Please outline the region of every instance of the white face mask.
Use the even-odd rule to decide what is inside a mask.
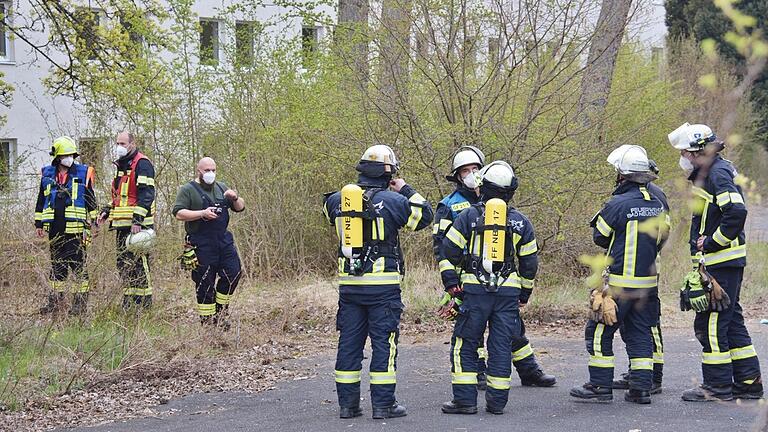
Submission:
[[[694,166],[690,160],[681,155],[679,161],[679,165],[685,172],[689,173],[693,171],[694,170]]]
[[[209,185],[213,184],[215,180],[216,174],[216,173],[212,171],[208,171],[208,172],[203,173],[202,178],[205,183]]]
[[[128,154],[128,150],[125,146],[116,145],[115,148],[115,154],[119,160],[120,159]]]
[[[60,164],[66,167],[70,167],[73,165],[74,161],[74,157],[72,156],[65,156],[60,159]]]
[[[480,176],[478,171],[473,171],[468,174],[462,178],[462,182],[467,188],[471,189],[475,189],[479,187],[480,181]]]

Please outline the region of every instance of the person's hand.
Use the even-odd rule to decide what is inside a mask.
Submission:
[[[705,236],[700,236],[697,240],[697,250],[702,251],[704,250],[704,243],[707,237]]]
[[[36,228],[36,234],[38,238],[43,238],[45,234],[45,232],[43,228]]]
[[[209,207],[201,211],[201,219],[206,221],[215,219],[219,216],[216,212],[216,207]]]
[[[95,222],[93,223],[92,223],[90,228],[91,232],[91,238],[95,238],[98,236],[99,232],[99,227],[97,223]]]
[[[233,202],[237,201],[239,197],[236,191],[232,190],[233,189],[229,189],[224,192],[224,197],[229,200]]]
[[[404,185],[406,184],[405,180],[401,178],[396,178],[398,179],[394,179],[389,182],[390,188],[391,189],[396,192],[399,192]]]
[[[105,212],[101,212],[103,213],[100,213],[97,219],[96,224],[99,226],[105,223],[108,217],[108,214]]]
[[[134,223],[131,227],[131,233],[134,234],[139,233],[141,230],[141,225],[135,224]]]

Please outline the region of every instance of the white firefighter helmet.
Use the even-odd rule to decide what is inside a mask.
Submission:
[[[393,150],[389,146],[381,144],[370,146],[365,152],[359,161],[366,161],[380,163],[390,166],[394,174],[399,168],[399,163]]]
[[[143,229],[137,233],[133,233],[128,235],[125,241],[126,249],[130,252],[137,254],[146,254],[156,245],[156,234],[154,230],[150,228],[151,229]]]
[[[693,124],[685,123],[667,135],[671,145],[677,150],[696,151],[702,150],[706,144],[715,140],[716,136],[708,125],[700,124]]]
[[[461,146],[453,155],[451,173],[445,177],[450,181],[454,181],[459,170],[463,167],[469,165],[476,165],[480,168],[484,167],[485,156],[481,150],[473,146]]]
[[[650,165],[646,150],[642,147],[637,145],[630,145],[626,144],[617,148],[608,155],[607,162],[613,166],[619,174],[626,175],[637,173],[647,173],[651,171]]]
[[[484,167],[480,171],[482,177],[483,183],[489,182],[499,187],[506,188],[512,186],[512,185],[516,177],[513,168],[506,162],[498,160],[500,161],[495,161]]]

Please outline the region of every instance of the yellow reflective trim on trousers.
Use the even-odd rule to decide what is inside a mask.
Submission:
[[[439,261],[439,270],[440,272],[449,271],[454,271],[456,270],[455,266],[446,259],[442,259],[444,260]]]
[[[597,323],[593,337],[593,349],[594,355],[592,356],[598,357],[602,357],[601,339],[605,328],[605,325],[601,323]]]
[[[653,363],[656,364],[664,364],[664,359],[663,352],[654,352],[653,355]]]
[[[731,363],[732,360],[729,353],[714,352],[712,353],[702,352],[702,364],[726,364]]]
[[[395,372],[370,372],[370,384],[375,385],[396,384],[396,376]]]
[[[400,274],[397,272],[383,272],[381,273],[365,273],[360,276],[354,276],[346,274],[340,275],[339,280],[339,285],[385,285],[400,284]]]
[[[537,252],[538,250],[537,243],[535,239],[530,242],[521,246],[518,252],[518,256],[523,257]]]
[[[652,338],[653,336],[654,348],[655,352],[663,353],[663,344],[659,328],[657,326],[653,326],[654,327],[651,327]]]
[[[463,372],[459,373],[451,373],[451,383],[460,385],[464,384],[471,385],[475,385],[478,383],[477,378],[477,374],[472,372],[473,373],[466,373]]]
[[[385,257],[380,257],[375,260],[373,264],[372,271],[374,273],[383,273],[385,268]]]
[[[614,368],[614,356],[590,355],[590,359],[588,365],[589,366],[603,368]]]
[[[511,377],[496,377],[491,375],[487,375],[486,378],[487,382],[487,386],[494,389],[503,390],[509,390],[511,386]]]
[[[630,370],[653,370],[653,358],[630,358]]]
[[[484,347],[478,347],[477,352],[479,360],[480,359],[487,359],[487,352]]]
[[[361,382],[361,371],[357,370],[358,371],[343,371],[335,370],[334,373],[335,378],[335,382],[345,384],[355,384]]]
[[[409,218],[406,224],[406,227],[412,230],[415,230],[422,218],[423,212],[422,206],[414,205],[410,205],[411,212]],[[409,202],[416,204],[422,204],[426,201],[420,194],[416,193],[410,197]]]
[[[466,248],[467,241],[461,233],[452,226],[446,233],[446,237],[457,246],[462,249]]]
[[[89,292],[90,287],[90,283],[87,279],[80,282],[79,286],[76,286],[73,290],[74,292],[79,293],[85,293]]]
[[[147,287],[145,291],[147,293],[143,295],[151,295],[152,293],[152,282],[151,278],[149,265],[148,262],[147,255],[142,255],[141,260],[142,258],[142,263],[147,283]]]
[[[50,282],[52,290],[56,291],[57,292],[64,292],[65,290],[65,281],[63,281],[51,280]]]
[[[738,348],[734,348],[729,351],[730,356],[732,360],[741,360],[757,356],[756,350],[752,344],[748,346]]]
[[[596,227],[601,234],[605,237],[609,237],[613,231],[613,230],[602,217],[603,216],[599,215],[598,216],[596,224]]]
[[[720,228],[719,226],[715,232],[714,232],[712,236],[713,240],[722,246],[727,246],[734,240],[728,238],[724,235],[722,233]]]
[[[397,351],[397,346],[395,340],[396,332],[390,332],[390,335],[388,339],[389,346],[389,350],[388,367],[387,371],[394,375],[395,371],[395,363]]]
[[[534,354],[533,350],[530,344],[531,343],[527,344],[523,347],[516,351],[512,352],[513,361],[520,361]]]
[[[202,304],[198,303],[197,306],[198,314],[201,316],[211,316],[215,314],[216,310],[216,305],[215,303],[209,304]]]
[[[613,286],[628,288],[653,288],[657,286],[657,281],[658,279],[656,275],[650,276],[630,276],[609,274],[609,284]]]
[[[459,337],[455,337],[455,343],[453,351],[453,366],[455,374],[461,374],[463,371],[461,363],[460,351],[463,344],[463,339]]]
[[[638,226],[638,221],[633,220],[627,222],[626,226],[624,256],[623,277],[633,277],[635,273],[637,254]]]
[[[217,291],[215,298],[216,303],[223,305],[227,305],[230,304],[231,299],[232,295],[230,294],[225,294],[218,292]]]
[[[503,283],[498,286],[507,287],[514,287],[521,288],[522,286],[520,278],[515,271],[509,275],[509,276]],[[481,283],[474,274],[463,273],[461,277],[462,284],[466,283],[473,284],[481,284]]]
[[[710,347],[710,351],[713,353],[718,353],[720,352],[718,340],[718,327],[717,325],[719,314],[718,312],[710,312],[708,323],[708,340]]]

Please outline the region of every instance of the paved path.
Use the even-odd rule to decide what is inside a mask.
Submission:
[[[281,431],[408,431],[431,432],[462,431],[616,431],[750,431],[759,413],[758,403],[684,403],[680,398],[681,391],[693,385],[699,376],[699,345],[686,330],[670,330],[665,338],[667,349],[664,392],[654,397],[651,405],[641,406],[624,402],[622,393],[617,390],[613,404],[574,402],[568,395],[568,388],[585,382],[587,357],[581,338],[532,338],[545,369],[558,375],[559,385],[551,389],[522,388],[515,379],[505,415],[495,416],[484,412],[484,400],[478,401],[482,412],[473,416],[448,416],[440,413],[439,405],[450,398],[449,370],[447,337],[425,344],[401,344],[398,377],[398,398],[408,409],[408,417],[383,421],[370,419],[369,399],[363,400],[364,416],[350,420],[339,420],[333,378],[333,353],[328,353],[296,362],[290,366],[307,369],[307,378],[279,384],[276,389],[258,394],[224,393],[192,395],[154,408],[155,416],[79,430],[98,431]],[[764,361],[768,356],[768,326],[761,326],[752,322],[750,326],[759,353]],[[626,357],[617,354],[618,372],[626,368]],[[616,353],[623,353],[623,346],[617,336]]]

